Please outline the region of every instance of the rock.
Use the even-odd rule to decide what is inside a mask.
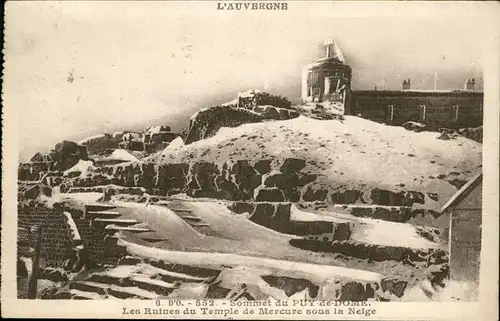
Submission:
[[[344,191],[336,191],[331,194],[331,199],[333,204],[353,204],[359,201],[363,203],[364,203],[363,197],[363,193],[362,191],[354,190],[346,190]]]
[[[62,269],[58,268],[57,268],[47,267],[49,268],[45,268],[41,274],[40,279],[44,279],[53,281],[54,282],[64,282],[69,280],[69,276],[67,272]]]
[[[250,217],[250,220],[255,223],[260,225],[282,233],[288,233],[289,229],[289,225],[291,212],[290,213],[291,205],[289,204],[280,204],[262,203],[257,205],[254,211]]]
[[[253,112],[239,108],[238,109],[227,106],[216,106],[197,112],[191,119],[187,135],[184,143],[189,144],[196,141],[210,137],[216,134],[219,129],[223,127],[236,127],[243,124],[260,122],[264,119],[263,116]]]
[[[319,287],[310,281],[305,279],[299,278],[292,278],[283,276],[265,275],[261,278],[271,286],[283,290],[288,297],[300,292],[307,288],[311,297],[316,298],[318,294]]]
[[[274,219],[275,219],[281,222],[287,222],[287,224],[290,220],[291,212],[291,204],[289,203],[285,204],[278,204],[276,205],[276,209],[274,215]]]
[[[298,186],[298,182],[299,180],[297,176],[298,175],[293,174],[289,175],[281,174],[275,174],[266,178],[265,182],[265,186],[270,187],[276,187],[280,189],[290,189],[295,187]]]
[[[287,234],[290,234],[302,236],[306,236],[309,238],[321,237],[325,235],[331,235],[334,231],[334,226],[332,222],[324,221],[290,221],[289,224],[290,228],[288,230]]]
[[[118,149],[119,147],[119,143],[121,140],[123,134],[117,133],[116,135],[104,134],[95,136],[85,139],[80,142],[82,146],[85,146],[89,155],[99,155],[107,150]]]
[[[187,184],[187,178],[189,170],[189,165],[184,163],[180,163],[178,164],[166,164],[158,167],[158,178],[156,182],[156,187],[162,190],[168,191],[172,189],[185,189]]]
[[[377,188],[371,191],[371,197],[373,204],[392,206],[405,206],[405,196],[403,192],[394,192],[387,190],[381,190]]]
[[[364,286],[361,282],[347,282],[341,286],[341,295],[338,301],[365,301],[370,298],[373,298],[375,292],[371,291],[366,291]]]
[[[55,169],[62,172],[72,167],[77,164],[80,159],[84,160],[88,159],[87,151],[85,147],[77,144],[77,143],[69,141],[64,141],[55,145],[54,149],[50,152],[50,156],[54,163]]]
[[[24,191],[24,198],[27,199],[35,199],[42,195],[49,197],[52,195],[52,190],[53,189],[48,186],[41,184],[36,184]]]
[[[300,198],[300,192],[298,188],[290,188],[288,189],[284,189],[283,192],[285,196],[286,200],[290,201],[291,202],[299,202]]]
[[[259,191],[255,200],[258,201],[281,202],[285,201],[283,194],[279,189],[275,188],[267,188],[259,190]]]
[[[37,152],[35,155],[34,154],[30,160],[30,162],[47,162],[50,161],[46,158],[49,158],[48,155],[42,155],[41,153]],[[51,159],[50,160],[51,162]]]
[[[462,128],[458,130],[459,134],[465,137],[481,143],[483,142],[483,126],[480,126],[476,128]]]
[[[194,174],[200,174],[207,175],[211,176],[220,174],[219,168],[215,164],[207,162],[198,162],[200,163],[195,163],[191,168],[191,172]]]
[[[133,141],[123,141],[119,143],[119,147],[120,149],[124,149],[132,151],[143,151],[145,150],[145,146],[144,142],[140,141],[135,141],[131,140]]]
[[[272,160],[260,160],[255,163],[254,168],[261,174],[265,174],[270,172],[271,170],[271,166]]]
[[[307,189],[307,190],[302,196],[302,200],[308,202],[320,201],[324,201],[326,198],[328,191],[326,190],[317,190]]]
[[[262,181],[262,175],[253,175],[249,176],[237,174],[234,175],[234,180],[241,195],[247,195],[251,198],[253,195],[255,188],[256,188],[261,185]],[[249,198],[245,197],[245,201]]]
[[[424,131],[427,127],[427,125],[422,123],[411,121],[410,121],[403,123],[401,126],[406,129],[412,131],[419,132]]]
[[[291,174],[299,171],[304,168],[306,164],[305,160],[296,158],[286,158],[281,167],[280,170],[283,174]]]
[[[235,213],[239,214],[246,213],[250,214],[254,212],[255,208],[254,209],[254,204],[250,203],[238,202],[237,202],[230,204],[228,207],[228,209]]]
[[[297,186],[304,186],[316,180],[318,176],[319,175],[313,174],[306,174],[299,176],[297,184]]]
[[[222,198],[228,200],[243,200],[250,199],[250,195],[247,197],[244,196],[245,193],[239,189],[237,185],[231,181],[227,180],[225,176],[224,175],[220,175],[215,178],[215,183]]]
[[[278,120],[282,119],[280,113],[276,107],[271,106],[267,105],[268,106],[256,106],[253,110],[258,113],[260,114],[266,119]]]
[[[274,204],[266,203],[260,203],[262,204],[257,204],[257,205],[254,211],[250,217],[250,220],[255,223],[265,227],[271,228],[272,223],[272,219],[270,218],[274,215],[275,209],[276,208],[272,205]]]
[[[236,175],[240,175],[249,176],[253,175],[256,173],[255,169],[251,166],[247,160],[237,160],[235,164],[232,167],[231,172]]]
[[[445,132],[442,132],[440,136],[438,137],[437,138],[437,139],[444,140],[449,140],[451,139],[449,135]]]
[[[240,93],[238,100],[238,107],[242,108],[253,109],[259,106],[265,106],[267,105],[287,109],[291,108],[291,102],[287,99],[283,97],[274,95],[266,92],[248,91],[244,93]]]
[[[220,173],[217,165],[207,162],[202,162],[196,163],[191,167],[191,174],[196,177],[196,182],[198,183],[201,190],[204,190],[204,192],[197,192],[192,195],[206,195],[204,196],[195,196],[198,197],[210,197],[208,195],[219,195],[213,192],[217,192],[217,187],[215,183],[216,178]],[[194,186],[190,186],[191,188]]]
[[[451,180],[447,180],[448,183],[454,186],[458,189],[459,189],[464,185],[468,182],[467,181],[458,179],[455,179]]]
[[[338,223],[334,224],[333,239],[338,241],[347,240],[350,238],[351,234],[351,225],[348,221],[344,223]]]
[[[388,292],[393,294],[400,298],[403,296],[408,283],[405,281],[392,278],[386,278],[381,281],[381,285],[383,293],[384,292]]]
[[[226,288],[221,286],[221,282],[219,280],[219,282],[209,285],[205,298],[208,299],[225,299],[227,295],[231,292],[231,289]]]

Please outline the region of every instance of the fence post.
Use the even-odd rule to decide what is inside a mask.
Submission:
[[[388,105],[389,113],[389,122],[392,122],[394,118],[394,105]]]
[[[36,299],[37,291],[37,282],[39,275],[39,265],[41,249],[43,233],[42,228],[41,226],[37,226],[37,241],[35,251],[35,255],[32,268],[32,272],[29,280],[28,289],[28,293],[27,295],[28,299]]]
[[[458,121],[459,115],[459,105],[454,105],[455,113],[455,121]]]
[[[425,121],[426,119],[426,105],[420,105],[420,119],[421,121]]]

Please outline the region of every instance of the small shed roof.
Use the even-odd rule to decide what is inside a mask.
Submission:
[[[456,204],[466,196],[482,181],[482,173],[480,173],[475,176],[464,185],[448,200],[446,204],[442,207],[440,212],[444,212],[445,211],[452,206]]]

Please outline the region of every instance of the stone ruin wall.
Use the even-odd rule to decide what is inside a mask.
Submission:
[[[18,206],[18,227],[24,228],[28,232],[35,226],[43,226],[41,249],[40,255],[41,261],[41,268],[50,267],[62,267],[65,260],[71,256],[75,242],[73,239],[73,233],[68,222],[67,216],[62,213],[66,212],[70,213],[76,225],[81,238],[82,243],[88,254],[90,262],[105,264],[115,264],[125,254],[125,250],[116,244],[116,240],[111,237],[106,238],[106,234],[103,229],[96,228],[92,227],[90,219],[84,218],[82,210],[61,207],[59,208],[51,208],[42,203],[35,200],[22,200]],[[29,233],[29,246],[34,249],[36,248],[37,238],[37,232]]]
[[[250,97],[238,97],[238,103],[237,107],[253,110],[258,106],[262,106],[267,105],[274,106],[278,108],[289,109],[291,108],[291,102],[285,98],[280,96],[273,95],[268,93],[256,93]]]
[[[196,141],[214,136],[220,128],[225,127],[233,128],[244,124],[261,122],[265,120],[285,120],[298,117],[299,113],[293,110],[277,107],[273,105],[262,106],[254,105],[253,101],[251,107],[244,107],[236,108],[229,106],[216,106],[198,112],[195,117],[190,120],[188,132],[184,140],[187,145]]]
[[[220,164],[205,162],[166,164],[156,165],[152,163],[128,163],[96,168],[91,176],[74,178],[61,183],[61,192],[66,192],[73,187],[88,187],[113,184],[125,187],[142,187],[151,194],[165,196],[183,193],[195,198],[205,197],[233,201],[266,202],[323,202],[329,204],[375,204],[387,206],[401,206],[410,207],[415,204],[424,204],[428,197],[436,200],[436,195],[429,195],[416,191],[394,191],[375,189],[368,194],[360,190],[336,188],[322,175],[313,173],[308,169],[304,169],[307,165],[305,160],[294,158],[286,158],[283,162],[272,159],[252,161],[245,160],[231,161]]]

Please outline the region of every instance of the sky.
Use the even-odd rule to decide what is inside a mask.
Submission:
[[[9,2],[7,8],[5,48],[6,52],[4,95],[6,107],[16,108],[18,114],[19,146],[20,159],[25,160],[38,151],[46,151],[63,139],[76,141],[96,133],[143,129],[151,125],[165,124],[179,130],[186,126],[188,117],[197,110],[234,99],[239,91],[255,88],[286,96],[296,103],[300,95],[301,67],[322,56],[321,45],[325,38],[334,36],[353,72],[352,89],[398,89],[403,79],[410,78],[414,89],[434,89],[434,73],[438,75],[437,89],[462,89],[466,77],[482,78],[482,37],[478,27],[480,20],[471,18],[444,19],[438,16],[426,17],[397,16],[379,17],[325,15],[323,10],[254,13],[236,12],[218,12],[207,4],[195,2],[187,5],[153,2],[15,2]],[[195,10],[197,6],[203,6],[203,10]]]

